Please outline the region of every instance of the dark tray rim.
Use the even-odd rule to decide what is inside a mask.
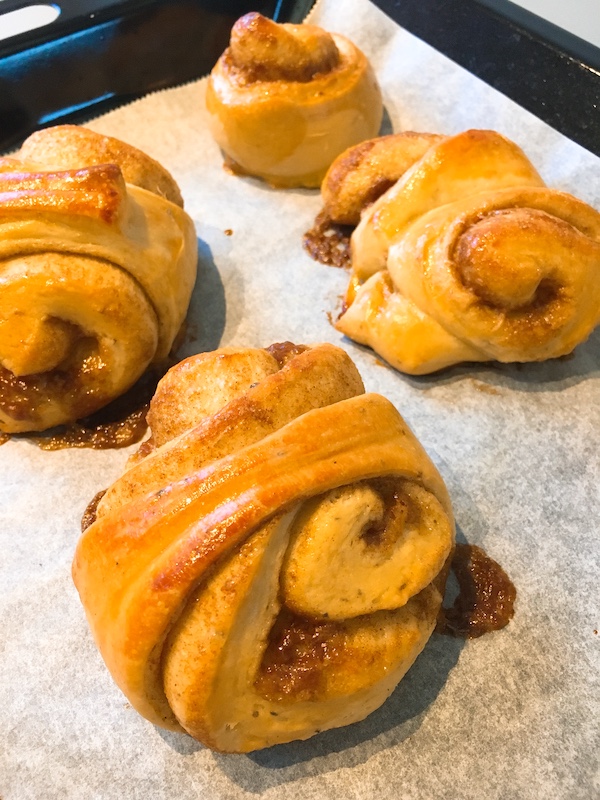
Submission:
[[[373,0],[375,4],[401,26],[438,50],[572,140],[600,157],[600,48],[507,0],[421,0],[415,3],[404,0]]]
[[[371,0],[384,12],[401,26],[504,94],[573,141],[600,157],[600,48],[507,0]],[[216,0],[53,0],[64,9],[59,21],[29,34],[24,34],[0,43],[0,81],[3,67],[12,60],[32,57],[51,40],[58,54],[62,41],[66,43],[82,33],[88,34],[92,51],[102,37],[100,31],[109,30],[117,34],[123,21],[133,24],[144,19],[156,9],[193,7],[211,10],[224,6]],[[156,88],[156,74],[151,83],[137,77],[124,90],[100,93],[83,107],[65,101],[55,115],[34,115],[19,130],[10,132],[10,142],[4,133],[0,112],[0,149],[15,145],[33,130],[51,124],[84,121],[140,97]],[[274,16],[281,21],[300,21],[312,5],[311,0],[274,0]],[[178,85],[205,76],[207,69],[190,70],[188,65],[185,72],[176,68],[164,75],[161,88]],[[2,0],[2,13],[30,4],[31,0]],[[228,0],[228,9],[235,9],[244,0]],[[17,98],[22,87],[17,84],[9,86]],[[97,62],[101,68],[103,55],[98,49]],[[166,54],[174,43],[165,41]]]

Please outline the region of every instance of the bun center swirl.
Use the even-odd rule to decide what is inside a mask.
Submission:
[[[8,335],[0,341],[0,363],[17,377],[53,370],[66,362],[75,345],[84,335],[79,327],[65,320],[50,316],[42,319],[24,314],[16,314],[4,322],[0,330]]]
[[[239,72],[239,77],[246,82],[285,80],[299,82],[309,82],[318,74],[329,72],[339,65],[340,55],[337,47],[331,35],[318,27],[306,25],[278,24],[256,12],[252,12],[240,18],[232,29],[229,53],[230,64]]]
[[[540,210],[524,208],[498,210],[471,225],[458,237],[453,255],[453,261],[463,284],[489,306],[511,310],[530,310],[544,306],[558,298],[562,288],[561,273],[566,254],[584,239],[583,235],[567,222]],[[547,245],[548,237],[552,237],[555,246],[550,250]]]

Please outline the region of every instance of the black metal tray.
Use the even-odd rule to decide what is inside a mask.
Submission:
[[[404,28],[416,35],[506,95],[556,129],[595,154],[600,156],[600,49],[588,42],[506,0],[375,0],[376,4]]]
[[[0,151],[14,147],[33,130],[58,123],[82,121],[152,91],[190,81],[207,73],[227,44],[231,24],[242,14],[253,9],[280,21],[300,21],[311,8],[311,0],[137,0],[53,0],[62,12],[54,23],[0,42]],[[375,4],[401,25],[592,152],[600,156],[600,49],[505,0],[375,0]],[[29,5],[32,0],[2,0],[2,13]]]

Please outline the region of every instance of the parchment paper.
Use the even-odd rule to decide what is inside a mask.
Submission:
[[[0,796],[3,800],[61,798],[226,799],[260,796],[274,800],[492,798],[591,798],[600,796],[598,769],[599,666],[598,557],[600,406],[600,330],[570,358],[540,365],[458,367],[428,378],[407,378],[380,364],[370,352],[344,339],[330,326],[326,312],[335,310],[346,283],[344,272],[316,264],[302,250],[301,239],[321,206],[317,191],[274,191],[255,181],[229,176],[205,126],[203,81],[154,95],[90,122],[92,128],[125,139],[160,160],[175,175],[197,227],[201,264],[191,312],[191,335],[181,355],[229,344],[264,346],[283,340],[338,343],[354,357],[369,390],[383,393],[395,403],[443,473],[453,499],[461,539],[480,545],[506,569],[519,590],[516,617],[505,630],[467,643],[435,635],[386,706],[362,723],[309,740],[245,756],[215,755],[187,736],[164,732],[137,716],[112,682],[93,643],[69,572],[81,514],[91,497],[119,475],[128,452],[77,450],[42,452],[26,441],[12,441],[0,448],[0,562],[2,635],[0,642]],[[600,161],[404,31],[365,0],[325,1],[315,9],[312,21],[352,37],[373,61],[383,89],[390,128],[451,133],[471,127],[494,128],[520,143],[551,186],[572,192],[600,208]]]

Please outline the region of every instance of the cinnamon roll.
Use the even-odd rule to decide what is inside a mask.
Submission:
[[[182,207],[181,195],[175,181],[161,165],[127,144],[76,126],[63,126],[34,133],[14,158],[0,160],[0,431],[11,433],[42,430],[85,417],[130,388],[150,364],[166,358],[185,317],[196,275],[197,248],[194,224]]]
[[[377,143],[384,163],[388,153],[399,174],[395,184],[371,203],[367,188],[375,183],[373,165],[348,152],[333,165],[322,186],[326,207],[333,218],[342,215],[334,201],[338,196],[348,206],[344,191],[356,200],[358,211],[351,217],[356,227],[351,236],[351,277],[343,310],[335,326],[357,342],[370,346],[396,368],[410,374],[426,374],[463,361],[527,362],[544,360],[570,353],[600,322],[600,214],[583,201],[545,186],[532,164],[517,146],[494,131],[471,131],[431,141],[417,140],[424,151],[420,155],[413,135],[402,134]]]
[[[210,748],[227,752],[245,752],[297,739],[360,720],[383,703],[418,655],[435,627],[455,534],[450,500],[441,477],[394,407],[380,395],[365,394],[360,376],[345,352],[329,344],[305,348],[280,345],[264,350],[226,348],[189,359],[172,369],[159,385],[150,413],[152,438],[100,500],[77,547],[72,572],[97,645],[117,684],[140,713],[159,726],[191,734]]]
[[[380,89],[367,58],[354,44],[344,37],[310,25],[279,24],[253,12],[239,19],[232,29],[230,44],[214,67],[208,82],[206,100],[211,131],[225,155],[227,165],[236,173],[256,176],[277,187],[318,187],[332,161],[348,147],[376,135],[381,123],[383,109]]]

